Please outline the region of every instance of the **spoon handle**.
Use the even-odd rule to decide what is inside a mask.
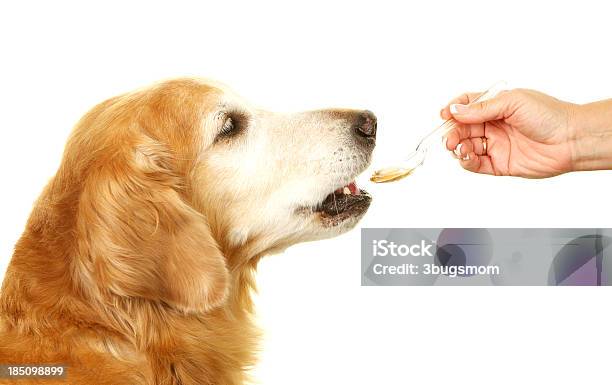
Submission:
[[[455,126],[455,121],[453,118],[449,118],[449,119],[445,121],[439,126],[424,137],[416,148],[416,152],[422,150],[425,146],[429,147],[435,139],[442,138],[448,134]],[[474,103],[490,99],[494,97],[501,91],[506,88],[506,81],[499,81],[480,94],[474,99],[470,103]]]

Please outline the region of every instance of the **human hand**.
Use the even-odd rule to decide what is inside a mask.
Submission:
[[[573,170],[575,154],[574,144],[576,137],[574,121],[577,105],[561,101],[542,93],[531,90],[518,89],[502,92],[492,99],[470,104],[479,94],[467,93],[453,100],[441,110],[441,117],[445,119],[454,118],[457,124],[447,135],[446,147],[460,157],[460,163],[466,170],[487,174],[517,176],[531,178],[542,178],[554,176]],[[486,137],[486,148],[484,142]]]

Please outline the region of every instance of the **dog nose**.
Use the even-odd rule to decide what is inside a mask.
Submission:
[[[377,127],[377,119],[375,115],[370,111],[367,110],[361,113],[354,127],[355,131],[358,135],[366,138],[370,138],[374,139],[376,135]]]

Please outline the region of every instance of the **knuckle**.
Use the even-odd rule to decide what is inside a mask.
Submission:
[[[526,97],[527,95],[527,91],[526,89],[518,88],[516,89],[514,89],[509,92],[509,96],[513,98],[514,99],[522,99]]]
[[[490,102],[488,101],[483,101],[476,104],[476,108],[479,112],[483,113],[487,111],[490,107]]]

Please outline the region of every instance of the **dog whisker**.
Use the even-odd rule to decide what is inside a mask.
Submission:
[[[333,196],[335,209],[336,211],[336,215],[340,214],[339,213],[339,209],[338,208],[336,199],[335,194],[331,195]]]

